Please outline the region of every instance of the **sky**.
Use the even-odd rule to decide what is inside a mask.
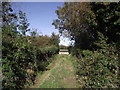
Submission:
[[[26,13],[26,14],[28,21],[30,24],[29,28],[33,29],[31,28],[37,29],[37,33],[39,34],[46,35],[50,36],[52,32],[56,32],[54,33],[59,34],[59,31],[56,29],[55,28],[52,24],[53,20],[57,19],[57,16],[55,12],[57,9],[57,7],[63,6],[63,2],[13,2],[12,5],[14,11],[18,13],[19,10],[21,10]],[[60,44],[68,46],[70,42],[71,41],[67,38],[65,38],[61,37],[60,40]]]

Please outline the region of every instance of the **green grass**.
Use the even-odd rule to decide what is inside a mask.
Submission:
[[[60,52],[68,52],[68,49],[60,49]]]
[[[75,61],[73,57],[69,55],[57,55],[53,58],[56,60],[52,60],[54,61],[47,67],[51,69],[50,70],[45,72],[43,75],[41,75],[45,77],[43,78],[42,76],[42,81],[41,79],[42,82],[40,86],[38,87],[43,88],[77,88],[78,86],[78,84],[75,78],[75,70],[73,65],[74,61]]]

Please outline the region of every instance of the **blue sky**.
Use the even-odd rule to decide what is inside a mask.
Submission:
[[[55,28],[52,24],[53,20],[56,19],[57,19],[57,14],[56,16],[55,10],[57,10],[57,7],[62,6],[63,6],[63,2],[17,2],[15,3],[16,2],[12,3],[13,8],[17,13],[20,9],[21,10],[26,13],[27,18],[29,23],[30,23],[30,27],[31,29],[34,28],[38,30],[36,31],[40,34],[42,33],[44,35],[48,35],[50,36],[52,32],[56,32],[54,33],[59,34],[58,30],[56,29]],[[61,38],[60,44],[67,45],[69,44],[69,40],[64,38]]]

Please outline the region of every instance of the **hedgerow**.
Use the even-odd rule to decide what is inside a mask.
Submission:
[[[53,46],[42,48],[37,48],[33,46],[28,42],[23,38],[21,37],[19,37],[13,40],[12,38],[12,41],[7,43],[6,41],[3,41],[3,56],[2,61],[3,67],[2,65],[3,77],[3,87],[6,88],[23,88],[25,84],[25,83],[29,83],[30,81],[34,82],[34,81],[37,71],[42,71],[44,70],[46,66],[42,65],[44,63],[42,62],[47,62],[49,56],[50,57],[55,54],[56,54],[56,53],[58,49],[57,47]],[[33,72],[35,73],[30,73]]]
[[[118,51],[114,48],[110,49],[112,50],[108,49],[102,49],[97,51],[83,50],[82,53],[82,58],[78,59],[77,74],[78,76],[79,74],[79,80],[81,85],[83,85],[83,87],[90,88],[118,88],[120,83],[119,79],[120,79],[118,76],[119,74],[119,67],[118,62],[119,64]]]
[[[11,3],[9,2],[2,2],[2,11],[3,9],[2,16],[3,23],[2,28],[2,73],[3,78],[2,83],[3,89],[10,88],[17,88],[19,89],[24,88],[29,86],[29,84],[34,83],[34,82],[37,72],[45,70],[47,65],[48,65],[48,58],[52,56],[58,52],[58,47],[59,39],[58,35],[52,34],[51,37],[45,36],[35,36],[35,33],[33,33],[33,36],[28,36],[27,37],[26,32],[32,30],[28,28],[29,26],[29,24],[26,17],[26,14],[21,11],[19,11],[19,14],[16,14],[11,7]],[[42,43],[41,41],[42,39]]]
[[[71,54],[76,56],[78,58],[77,61],[77,73],[75,73],[79,76],[77,78],[80,83],[81,86],[79,87],[90,88],[118,88],[120,84],[119,71],[120,66],[119,65],[119,45],[115,43],[107,44],[106,41],[107,40],[103,35],[99,33],[99,42],[98,40],[95,44],[100,47],[99,49],[95,50],[85,50],[79,49],[75,47],[71,47],[70,50]]]
[[[80,82],[80,87],[95,88],[107,88],[111,87],[114,88],[118,88],[120,84],[118,76],[119,76],[119,64],[118,64],[120,53],[120,32],[119,28],[120,22],[119,16],[120,18],[120,10],[119,12],[120,6],[120,2],[87,2],[89,3],[83,2],[78,2],[70,3],[65,2],[64,5],[56,10],[56,13],[58,17],[57,19],[53,21],[53,25],[57,28],[62,35],[69,37],[71,41],[75,42],[70,44],[72,45],[68,48],[70,53],[78,58],[78,67],[77,65],[78,72],[78,79],[81,83]]]

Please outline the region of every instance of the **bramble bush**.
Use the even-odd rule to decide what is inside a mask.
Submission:
[[[17,88],[17,87],[19,88],[23,86],[26,81],[27,73],[26,71],[28,66],[29,66],[30,63],[33,63],[34,65],[34,56],[35,56],[32,49],[29,44],[30,43],[25,43],[24,40],[20,39],[22,38],[17,38],[15,39],[11,38],[11,41],[8,42],[4,40],[3,43],[3,48],[2,52],[3,54],[2,58],[3,72],[3,87],[7,87],[11,88],[13,87]]]
[[[37,71],[41,71],[45,70],[46,65],[44,65],[44,62],[47,62],[48,58],[55,54],[57,54],[56,53],[58,49],[56,46],[51,46],[43,48],[36,48],[36,47],[31,45],[25,38],[21,37],[17,37],[16,39],[11,38],[9,38],[9,40],[11,39],[11,41],[8,42],[7,39],[3,41],[3,52],[2,61],[3,67],[2,65],[3,71],[3,87],[6,88],[23,88],[25,84],[25,83],[29,83],[30,81],[34,82],[34,81]]]
[[[92,50],[82,50],[75,47],[71,47],[70,51],[72,55],[74,55],[78,58],[77,61],[78,62],[77,65],[76,70],[77,68],[77,73],[78,77],[77,78],[80,83],[81,86],[85,88],[85,87],[88,88],[118,88],[120,84],[119,71],[119,45],[115,43],[109,44],[105,43],[107,42],[107,38],[106,38],[100,33],[98,33],[99,37],[99,41],[95,42],[96,45],[100,47],[99,49],[91,51]]]
[[[118,77],[119,73],[119,69],[118,62],[119,61],[118,54],[116,49],[112,47],[111,49],[103,49],[96,51],[84,50],[82,51],[83,57],[80,59],[78,59],[78,65],[77,70],[78,70],[77,74],[79,75],[79,79],[83,79],[82,80],[81,84],[83,84],[84,81],[84,83],[83,87],[92,88],[118,88],[120,83],[119,80],[120,78]]]

